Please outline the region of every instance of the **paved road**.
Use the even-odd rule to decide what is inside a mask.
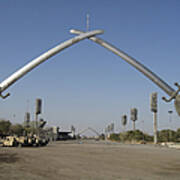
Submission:
[[[97,141],[67,141],[65,142],[55,142],[50,144],[46,147],[36,148],[6,148],[0,147],[0,180],[11,180],[15,179],[19,180],[23,179],[28,180],[105,180],[116,180],[120,179],[127,180],[155,180],[180,179],[180,150],[158,147],[151,145],[128,145],[116,143]]]

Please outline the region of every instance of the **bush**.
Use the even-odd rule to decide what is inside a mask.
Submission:
[[[116,134],[111,134],[109,139],[111,140],[120,141],[144,141],[144,140],[147,141],[152,141],[153,139],[153,137],[146,134],[143,134],[143,132],[139,130],[131,131],[133,130],[122,133]]]
[[[163,130],[159,132],[158,133],[158,141],[161,142],[171,142],[169,141],[173,142],[177,142],[178,140],[179,131],[177,129],[177,132],[173,131],[174,130],[166,129],[168,130]]]
[[[11,125],[10,128],[10,132],[13,136],[14,135],[20,136],[23,135],[24,129],[22,125],[20,124],[14,124],[16,125]]]
[[[10,131],[11,122],[7,120],[0,120],[0,134],[1,136],[8,135]]]
[[[120,139],[119,134],[117,134],[113,133],[112,135],[111,133],[109,139],[111,140],[120,141]]]

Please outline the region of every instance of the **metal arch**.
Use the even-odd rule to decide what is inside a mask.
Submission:
[[[97,131],[90,127],[89,126],[89,130],[90,130],[96,134],[96,135],[100,136],[100,135]]]
[[[176,91],[171,87],[164,81],[146,67],[130,56],[124,52],[107,42],[99,38],[93,37],[98,34],[102,34],[103,32],[102,30],[98,30],[87,32],[85,32],[77,30],[72,30],[69,32],[76,34],[80,34],[80,35],[73,38],[64,42],[49,50],[32,61],[14,73],[2,82],[0,84],[0,97],[5,98],[9,96],[11,94],[7,93],[6,95],[2,95],[3,90],[4,91],[10,86],[15,83],[15,82],[26,74],[37,66],[45,61],[59,52],[72,45],[86,38],[88,38],[106,48],[114,53],[119,56],[142,73],[151,80],[169,95],[171,97],[167,100],[164,96],[163,99],[167,102],[169,102],[174,99],[176,100],[174,102],[177,113],[180,115],[180,94],[179,96],[180,89],[180,85],[177,83],[174,84],[179,88]]]
[[[128,63],[134,67],[142,73],[152,81],[164,91],[171,97],[168,99],[164,98],[166,97],[161,98],[167,102],[169,102],[174,99],[175,99],[175,102],[174,102],[177,113],[180,115],[180,95],[178,94],[180,91],[180,85],[177,83],[175,83],[175,87],[176,85],[178,89],[176,91],[171,87],[164,81],[154,73],[142,64],[135,59],[130,56],[126,53],[112,45],[106,41],[105,41],[102,39],[95,37],[90,37],[89,39],[98,44],[111,51],[115,54],[119,56]],[[73,29],[69,31],[74,34],[83,34],[84,32],[79,30]]]
[[[77,134],[80,135],[89,130],[93,132],[97,135],[100,136],[100,135],[97,131],[90,127],[87,128],[83,130],[79,133]]]
[[[87,131],[89,129],[87,128],[81,131],[81,132],[77,134],[78,136]]]
[[[127,54],[121,50],[112,45],[106,41],[105,41],[102,39],[95,37],[90,37],[89,39],[93,41],[111,51],[115,54],[119,56],[127,62],[133,66],[141,72],[147,77],[150,79],[162,89],[170,96],[172,95],[175,90],[172,88],[165,82],[155,74],[143,65],[133,58],[131,57]],[[80,34],[84,33],[83,31],[75,30],[73,29],[69,31],[74,34]]]
[[[105,31],[101,30],[96,30],[88,32],[87,32],[70,39],[62,43],[61,43],[53,48],[44,53],[27,64],[14,73],[6,79],[0,83],[0,95],[3,99],[9,96],[11,94],[7,93],[7,94],[3,96],[2,93],[4,91],[10,86],[16,82],[19,79],[39,65],[50,58],[51,57],[55,55],[66,48],[67,48],[72,45],[82,40],[93,36],[99,34],[101,34]]]

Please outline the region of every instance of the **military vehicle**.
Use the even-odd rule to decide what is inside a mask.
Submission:
[[[6,139],[3,140],[3,146],[6,147],[14,147],[18,146],[18,141],[17,141],[15,136],[7,136]]]
[[[6,147],[17,147],[17,146],[21,147],[30,146],[28,147],[34,146],[36,147],[43,146],[47,145],[49,141],[45,138],[40,137],[36,135],[32,135],[34,136],[18,136],[20,137],[14,136],[7,136],[2,142],[3,146]]]
[[[34,135],[33,138],[33,146],[37,146],[36,147],[40,146],[44,146],[48,144],[49,140],[44,137],[39,137],[41,136]]]

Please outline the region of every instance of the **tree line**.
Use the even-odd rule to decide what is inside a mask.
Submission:
[[[24,129],[23,125],[19,124],[12,124],[9,120],[5,120],[1,119],[0,122],[0,136],[2,136],[0,137],[14,134],[18,135],[22,135]]]
[[[137,141],[153,142],[153,136],[142,132],[143,131],[137,130],[133,131],[131,130],[129,131],[128,131],[120,133],[116,133],[110,134],[109,139],[114,141],[125,142]],[[175,131],[170,129],[166,129],[159,131],[158,132],[158,142],[180,142],[180,128]]]
[[[28,133],[33,132],[36,130],[33,127],[33,125],[29,126],[27,126],[23,124],[15,123],[17,124],[12,124],[9,120],[1,119],[0,120],[0,137],[6,137],[4,136],[14,135],[21,136]]]
[[[25,133],[27,133],[35,131],[34,127],[32,125],[28,127],[26,125],[20,124],[19,123],[13,124],[8,120],[0,119],[0,137],[4,137],[10,135],[15,135],[20,136],[24,134]],[[109,139],[115,141],[123,142],[127,141],[131,142],[132,141],[140,141],[153,142],[153,136],[143,132],[139,130],[135,130],[135,131],[130,130],[130,131],[123,132],[119,133],[114,133],[110,134]],[[159,131],[158,132],[158,142],[180,142],[180,128],[175,131],[170,129],[166,129]],[[102,139],[104,139],[103,137]]]

